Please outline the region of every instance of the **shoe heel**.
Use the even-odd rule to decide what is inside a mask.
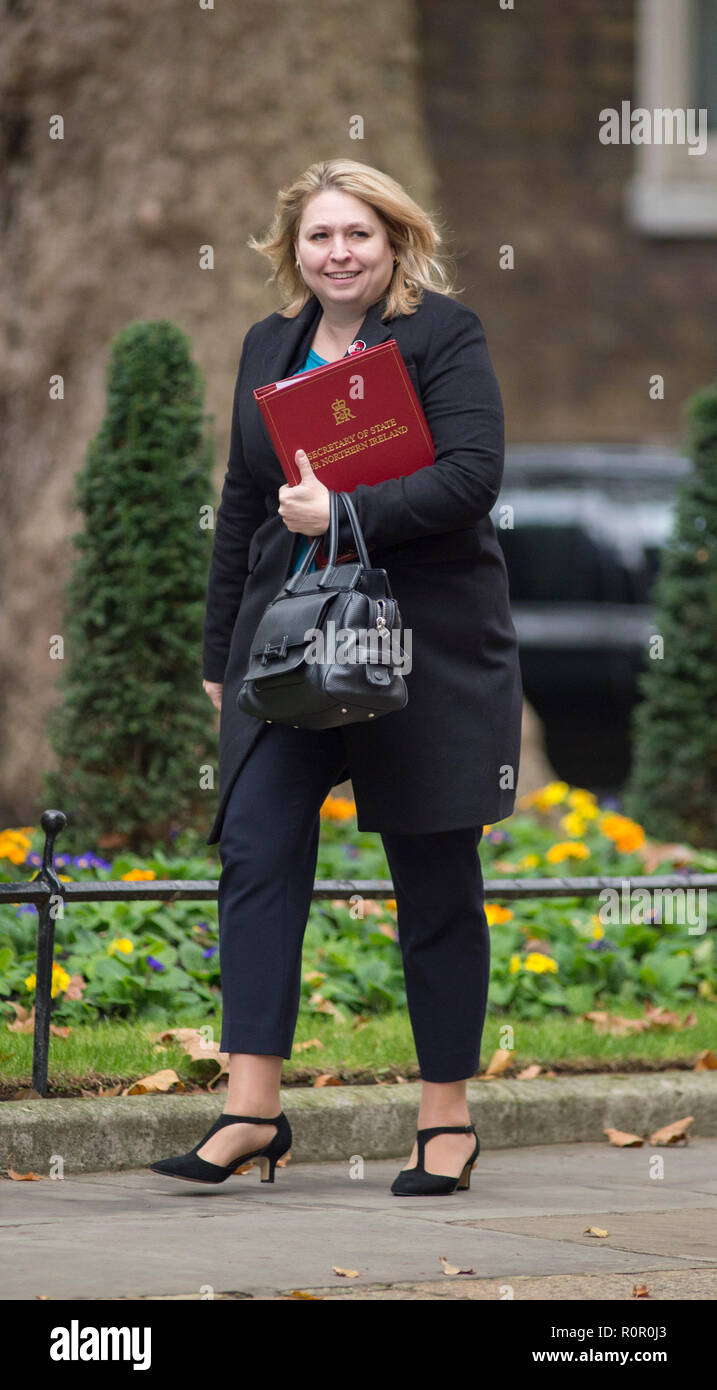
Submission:
[[[254,1161],[260,1169],[261,1173],[261,1182],[267,1182],[274,1183],[274,1176],[276,1160],[266,1155],[261,1155],[256,1157]]]
[[[458,1180],[457,1185],[459,1189],[470,1189],[470,1179],[471,1173],[474,1163],[469,1161],[465,1166]]]

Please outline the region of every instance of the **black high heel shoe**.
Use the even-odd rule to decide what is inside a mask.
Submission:
[[[220,1183],[251,1159],[255,1159],[261,1170],[261,1181],[273,1183],[276,1162],[289,1151],[292,1140],[292,1130],[283,1111],[279,1115],[270,1118],[222,1113],[207,1133],[189,1153],[160,1160],[148,1165],[152,1171],[169,1177],[204,1183]],[[262,1147],[241,1155],[225,1166],[216,1164],[199,1157],[197,1152],[212,1135],[225,1125],[237,1122],[277,1125],[277,1131],[270,1141]]]
[[[418,1160],[417,1165],[409,1169],[400,1170],[393,1182],[390,1190],[393,1195],[438,1195],[449,1194],[457,1190],[469,1190],[472,1168],[480,1152],[480,1142],[477,1136],[474,1151],[466,1162],[459,1176],[455,1177],[427,1172],[424,1165],[425,1155],[425,1144],[432,1137],[440,1133],[475,1133],[475,1127],[472,1123],[465,1126],[441,1126],[417,1130]]]

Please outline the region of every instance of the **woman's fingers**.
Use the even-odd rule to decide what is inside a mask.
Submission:
[[[203,680],[203,687],[217,710],[221,711],[222,694],[223,684],[219,683]]]

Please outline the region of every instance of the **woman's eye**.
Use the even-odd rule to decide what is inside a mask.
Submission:
[[[365,231],[360,229],[356,229],[351,235],[357,235],[363,237],[365,237],[369,234]],[[325,233],[318,232],[311,235],[310,239],[315,239],[318,237],[322,237],[326,235]]]

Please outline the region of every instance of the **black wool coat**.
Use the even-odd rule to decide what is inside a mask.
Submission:
[[[385,296],[370,307],[356,336],[368,347],[395,338],[423,408],[435,446],[434,462],[405,477],[356,486],[351,492],[373,567],[384,567],[405,628],[412,629],[411,668],[406,675],[407,706],[373,721],[343,726],[347,763],[334,785],[351,777],[359,830],[410,833],[445,831],[499,821],[513,812],[520,754],[522,687],[516,634],[511,617],[506,566],[489,513],[498,497],[503,472],[504,432],[502,400],[480,320],[466,305],[437,291],[426,291],[415,313],[382,320]],[[292,374],[304,363],[323,308],[314,294],[294,319],[274,312],[250,328],[244,339],[234,396],[229,459],[217,513],[204,622],[203,678],[223,684],[219,742],[219,805],[206,843],[219,841],[225,808],[235,777],[266,723],[240,711],[235,701],[248,664],[250,644],[265,607],[278,593],[290,571],[297,533],[289,531],[278,512],[278,492],[286,480],[252,393],[254,388]],[[348,518],[340,507],[339,559],[356,556]]]

